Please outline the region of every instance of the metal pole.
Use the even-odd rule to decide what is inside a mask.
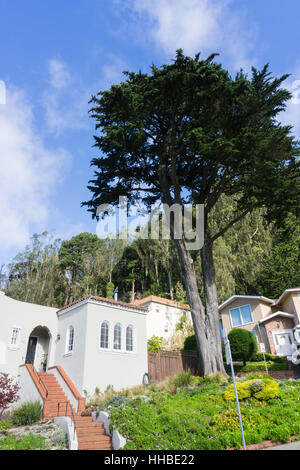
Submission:
[[[226,354],[227,364],[230,363],[232,377],[234,386],[236,401],[239,419],[240,428],[241,432],[243,448],[243,450],[247,450],[244,436],[244,432],[243,428],[242,419],[239,403],[238,395],[234,370],[231,352],[230,344],[229,340],[227,336],[226,329],[224,332],[224,339]]]
[[[268,375],[269,375],[268,373],[268,369],[267,365],[264,351],[262,351],[263,356],[265,365],[266,373]],[[258,327],[260,338],[260,343],[263,343],[262,339],[261,328],[259,324]]]

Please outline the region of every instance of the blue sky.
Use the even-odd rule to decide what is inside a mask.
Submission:
[[[91,95],[121,80],[123,70],[148,70],[152,62],[159,65],[172,59],[177,48],[182,47],[187,54],[220,52],[219,60],[233,74],[241,67],[249,71],[252,64],[259,67],[268,61],[274,76],[290,72],[292,76],[285,85],[295,94],[282,120],[295,126],[295,133],[300,139],[300,4],[298,0],[155,0],[0,0],[0,78],[6,89],[6,104],[0,104],[0,264],[9,262],[18,251],[23,249],[32,234],[46,230],[55,232],[59,237],[67,238],[82,231],[96,232],[96,224],[80,203],[90,197],[86,186],[93,173],[90,162],[95,153],[93,142],[94,123],[88,116],[88,101]]]

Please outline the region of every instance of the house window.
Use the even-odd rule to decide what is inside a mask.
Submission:
[[[18,347],[19,343],[20,332],[20,328],[13,328],[11,333],[10,342],[10,346],[13,347]]]
[[[70,326],[68,329],[67,333],[66,344],[66,354],[70,353],[73,351],[74,339],[74,330],[73,326]]]
[[[126,351],[133,351],[133,328],[131,325],[126,328]]]
[[[232,327],[237,327],[243,325],[248,324],[253,322],[252,314],[250,305],[246,305],[244,306],[232,309],[229,311],[232,325]]]
[[[107,321],[103,321],[101,325],[100,342],[100,348],[108,349],[109,343],[109,326]]]
[[[114,341],[113,346],[115,350],[121,350],[121,326],[118,322],[114,327]]]

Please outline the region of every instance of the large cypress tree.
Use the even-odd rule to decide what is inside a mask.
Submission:
[[[219,328],[218,303],[212,250],[214,241],[256,207],[265,206],[268,218],[283,217],[285,213],[297,200],[299,188],[299,168],[297,164],[297,146],[290,132],[292,127],[282,125],[276,121],[276,116],[283,111],[290,96],[289,92],[280,87],[288,75],[272,79],[267,65],[260,71],[253,68],[251,79],[241,71],[234,79],[214,60],[216,55],[212,55],[205,60],[200,60],[200,53],[194,58],[187,57],[179,50],[173,63],[160,67],[152,66],[150,74],[125,72],[127,80],[92,97],[91,115],[96,121],[95,145],[101,153],[91,161],[96,168],[95,176],[88,186],[93,198],[85,203],[95,218],[98,205],[105,203],[117,205],[120,195],[127,197],[131,203],[142,200],[146,205],[159,201],[167,205],[192,203],[205,204],[204,239],[201,255],[205,303],[200,298],[193,261],[185,239],[175,239],[174,234],[174,219],[171,217],[171,234],[177,247],[194,325],[199,356],[199,364],[202,374],[224,373]],[[236,209],[229,220],[224,220],[215,232],[211,231],[209,215],[222,194],[227,194],[236,199]]]

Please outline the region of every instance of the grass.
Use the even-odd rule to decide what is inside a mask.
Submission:
[[[142,398],[137,396],[132,391],[126,391],[127,397],[131,396],[131,400],[116,407],[110,407],[111,426],[115,426],[128,441],[124,449],[165,450],[216,450],[233,448],[237,449],[242,446],[235,401],[226,401],[223,394],[231,381],[221,376],[201,378],[197,377],[188,378],[176,376],[161,384],[143,388]],[[299,384],[296,380],[289,381],[277,381],[280,388],[280,394],[278,398],[264,402],[253,399],[240,402],[245,434],[246,444],[253,444],[268,440],[275,442],[288,442],[290,438],[300,438],[300,407]],[[243,381],[247,379],[261,377],[253,374],[238,380]]]
[[[27,436],[17,437],[7,436],[3,439],[0,439],[0,450],[44,450],[45,446],[45,439],[41,436],[35,435],[31,433]]]

